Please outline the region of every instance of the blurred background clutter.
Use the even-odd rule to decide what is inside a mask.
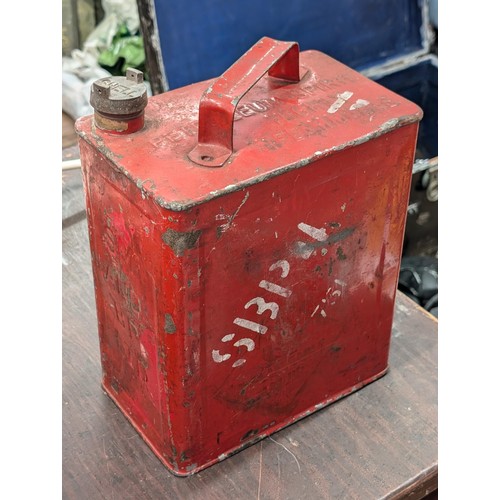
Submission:
[[[146,72],[144,44],[139,28],[139,15],[135,0],[63,0],[62,53],[62,110],[73,119],[92,113],[92,109],[89,104],[90,87],[93,81],[111,75],[125,75],[126,67],[132,67]]]

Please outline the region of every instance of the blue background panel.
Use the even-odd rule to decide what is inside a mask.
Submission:
[[[378,78],[373,76],[373,79],[382,85],[417,104],[422,108],[424,115],[419,127],[419,132],[417,146],[421,158],[431,158],[438,155],[438,73],[437,60],[431,56],[394,73]]]
[[[419,0],[257,0],[251,1],[231,0],[154,0],[162,55],[168,84],[171,89],[218,76],[263,36],[298,42],[301,50],[314,49],[321,51],[358,70],[383,63],[391,59],[409,54],[425,48],[421,33],[422,12]]]

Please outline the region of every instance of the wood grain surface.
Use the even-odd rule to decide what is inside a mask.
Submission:
[[[101,372],[93,285],[81,175],[79,170],[63,174],[63,403],[63,499],[74,499],[337,499],[420,498],[437,489],[437,321],[398,291],[392,338],[389,373],[379,380],[216,465],[188,478],[177,478],[166,470],[100,387]]]

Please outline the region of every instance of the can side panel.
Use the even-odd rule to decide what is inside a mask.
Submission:
[[[165,246],[161,238],[167,218],[160,214],[150,199],[143,199],[137,186],[129,187],[130,181],[123,176],[97,151],[81,140],[80,144],[83,170],[96,301],[104,388],[143,437],[169,460],[174,454],[169,412],[168,389],[166,382],[166,330],[175,320],[160,311],[181,309],[175,304],[179,297],[172,290],[172,276],[180,273],[177,259],[165,261],[162,252]],[[126,196],[130,189],[133,193],[134,203]]]
[[[186,328],[199,333],[199,342],[183,350],[196,362],[193,376],[186,378],[184,387],[191,395],[186,421],[192,431],[186,439],[189,460],[179,464],[180,472],[188,472],[187,464],[198,469],[249,443],[268,429],[277,430],[311,409],[317,407],[384,372],[387,366],[391,328],[417,129],[417,124],[412,124],[351,149],[342,151],[302,168],[202,205],[193,222],[201,233],[198,246],[192,250],[192,262],[185,261],[188,274],[200,276],[193,291],[187,290]]]
[[[203,324],[200,320],[204,306],[204,298],[201,294],[201,285],[203,277],[200,271],[199,255],[199,243],[203,233],[199,206],[182,212],[171,212],[167,217],[168,223],[161,225],[161,244],[162,266],[164,270],[172,269],[163,273],[158,312],[160,321],[163,326],[163,353],[164,381],[167,398],[167,405],[165,412],[171,444],[163,449],[153,445],[153,450],[165,464],[175,473],[179,475],[189,474],[199,466],[194,459],[193,443],[196,443],[202,431],[200,416],[193,413],[193,409],[200,398],[206,397],[197,389],[203,383],[204,369],[200,364],[200,346],[203,341]]]

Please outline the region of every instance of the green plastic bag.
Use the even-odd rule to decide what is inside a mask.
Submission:
[[[101,66],[113,75],[125,75],[127,67],[131,67],[145,72],[145,56],[143,40],[142,36],[134,34],[130,34],[124,23],[113,38],[111,46],[100,54],[98,61]]]

